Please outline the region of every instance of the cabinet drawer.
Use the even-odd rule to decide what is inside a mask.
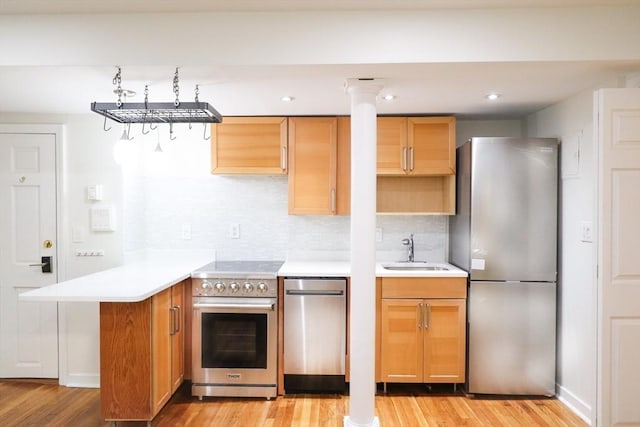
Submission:
[[[466,278],[458,277],[382,277],[381,298],[466,298],[466,293],[467,289],[466,282]]]

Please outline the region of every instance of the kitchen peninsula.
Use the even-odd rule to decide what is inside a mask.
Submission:
[[[212,256],[200,253],[173,251],[150,252],[142,259],[114,268],[26,292],[20,295],[20,299],[25,301],[100,302],[100,375],[101,417],[108,421],[131,420],[152,420],[167,402],[184,379],[185,367],[185,338],[189,336],[184,318],[190,300],[184,296],[190,288],[190,273],[210,261]]]

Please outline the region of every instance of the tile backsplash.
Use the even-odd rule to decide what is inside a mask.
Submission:
[[[348,259],[350,243],[350,218],[343,216],[303,216],[287,215],[287,176],[223,176],[198,174],[191,176],[149,176],[125,175],[124,196],[124,216],[125,252],[143,249],[210,249],[217,259],[293,259],[320,257],[327,259]],[[402,239],[414,232],[415,260],[445,261],[447,250],[447,216],[390,216],[378,215],[376,226],[382,228],[383,241],[376,244],[378,260],[406,260],[406,247],[401,244]],[[239,225],[239,238],[231,238],[231,227]]]

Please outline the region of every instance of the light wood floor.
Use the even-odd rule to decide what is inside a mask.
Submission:
[[[440,427],[479,426],[587,426],[584,422],[556,399],[503,399],[471,398],[452,391],[428,392],[423,388],[389,385],[388,394],[379,393],[376,397],[376,411],[382,427],[411,426],[436,426]],[[338,395],[290,395],[269,401],[262,399],[206,398],[202,402],[190,396],[188,387],[183,387],[153,421],[152,426],[214,426],[218,427],[275,426],[343,426],[343,416],[348,413],[348,396]],[[93,427],[111,425],[99,418],[99,390],[61,387],[52,382],[46,383],[14,380],[0,381],[0,426],[40,427],[51,426]],[[118,423],[118,426],[146,425],[144,423]]]

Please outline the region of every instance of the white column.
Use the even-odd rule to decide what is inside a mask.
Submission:
[[[375,247],[376,207],[376,145],[377,141],[376,110],[376,96],[383,87],[382,80],[372,80],[348,79],[346,86],[347,91],[351,96],[351,242],[350,248],[351,264],[350,333],[350,414],[344,418],[344,426],[378,426],[379,422],[375,414],[375,267],[376,260]]]

